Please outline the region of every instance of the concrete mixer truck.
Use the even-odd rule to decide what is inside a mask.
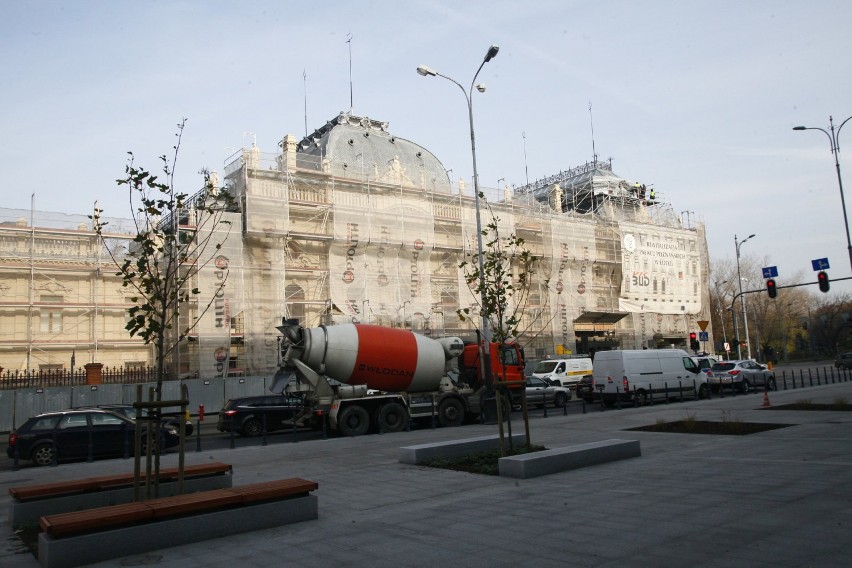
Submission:
[[[460,426],[466,419],[477,419],[483,411],[485,387],[482,383],[480,351],[475,343],[465,344],[459,337],[430,338],[407,330],[364,324],[345,324],[304,329],[294,320],[286,320],[278,328],[283,335],[280,366],[272,386],[273,392],[304,395],[306,408],[291,420],[297,427],[315,424],[318,416],[327,415],[329,428],[347,436],[362,435],[371,431],[392,432],[403,430],[411,419],[435,417],[441,426]],[[492,375],[495,381],[514,382],[514,393],[522,392],[524,377],[523,351],[516,343],[490,343]],[[505,401],[504,410],[508,413],[510,401]]]

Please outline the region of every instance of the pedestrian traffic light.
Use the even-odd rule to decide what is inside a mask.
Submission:
[[[828,292],[830,288],[830,283],[828,275],[825,271],[819,271],[818,274],[818,283],[820,291],[824,292]]]
[[[776,298],[777,292],[776,283],[774,279],[771,278],[766,281],[767,291],[770,298]]]

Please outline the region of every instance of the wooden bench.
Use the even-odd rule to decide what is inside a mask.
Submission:
[[[318,483],[298,478],[288,479],[257,483],[240,487],[214,490],[157,498],[131,503],[101,507],[86,510],[43,516],[40,520],[41,530],[50,535],[56,537],[87,533],[122,526],[126,526],[152,520],[178,517],[254,503],[283,499],[306,495],[318,488]]]
[[[318,518],[318,499],[310,493],[318,488],[318,483],[298,478],[290,478],[247,485],[158,498],[148,500],[44,516],[40,519],[39,562],[43,568],[63,568],[97,562],[117,557],[147,552],[168,546],[174,546],[234,534]]]
[[[126,473],[63,481],[9,488],[8,491],[12,498],[20,502],[71,494],[76,494],[132,486],[134,481],[133,473]],[[219,462],[212,462],[196,465],[188,465],[184,467],[184,479],[232,473],[232,465]],[[179,473],[178,468],[161,468],[159,475],[160,483],[178,480]],[[141,479],[143,485],[147,476],[143,473]]]
[[[37,523],[42,516],[122,503],[130,503],[133,499],[133,473],[124,473],[8,488],[9,493],[12,498],[9,517],[10,524],[14,527],[20,527],[30,523]],[[184,493],[230,487],[232,486],[232,465],[220,462],[211,462],[201,464],[184,466]],[[177,495],[178,468],[162,468],[159,477],[159,496]],[[144,485],[147,476],[143,474],[140,481]]]

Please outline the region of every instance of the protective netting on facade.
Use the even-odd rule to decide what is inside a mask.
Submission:
[[[296,318],[305,327],[353,321],[408,328],[428,334],[474,338],[479,296],[469,288],[461,261],[477,262],[476,204],[472,184],[461,179],[453,185],[439,160],[420,146],[388,134],[386,124],[348,116],[334,120],[300,142],[286,135],[275,153],[264,153],[255,145],[234,155],[225,168],[224,188],[236,198],[240,213],[226,213],[231,235],[198,275],[199,301],[182,308],[184,323],[199,322],[178,356],[180,372],[211,376],[266,373],[275,368],[281,317]],[[483,229],[495,220],[500,237],[522,236],[528,249],[540,259],[528,296],[522,298],[521,342],[531,357],[582,352],[601,347],[683,346],[696,319],[709,320],[706,242],[702,225],[685,227],[661,198],[614,174],[609,163],[593,162],[515,190],[483,187],[480,212]],[[25,239],[5,237],[1,253],[24,264],[51,243],[50,238],[38,239],[33,253]],[[60,224],[69,234],[91,222],[84,216],[45,215],[45,225]],[[4,210],[0,225],[26,228],[31,211]],[[133,233],[133,220],[109,220],[115,233]],[[474,322],[461,322],[455,311],[468,308]],[[111,307],[116,313],[127,306],[116,299]],[[125,239],[117,238],[113,245],[118,251]],[[212,293],[213,305],[203,312]],[[226,276],[224,290],[215,291]]]

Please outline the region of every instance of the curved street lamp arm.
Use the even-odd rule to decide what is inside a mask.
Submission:
[[[839,135],[840,131],[845,124],[851,119],[852,119],[852,115],[846,119],[838,126],[836,130],[834,144],[835,148],[839,151]]]

